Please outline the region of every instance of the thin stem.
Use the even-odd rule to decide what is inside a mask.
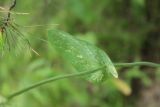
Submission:
[[[70,74],[60,76],[54,77],[48,78],[50,79],[43,80],[30,86],[23,89],[12,94],[7,97],[8,100],[10,100],[17,96],[18,96],[27,92],[35,88],[39,87],[48,83],[50,83],[54,81],[63,79],[68,78],[81,76],[90,74],[105,68],[107,67],[105,66],[98,68],[94,70],[90,71],[83,72]]]
[[[8,23],[10,19],[11,15],[10,11],[16,6],[16,0],[14,0],[12,5],[10,7],[8,12],[7,17],[4,22],[2,26],[1,25],[2,32],[5,28],[5,26],[8,26]]]
[[[90,74],[105,68],[108,66],[104,66],[99,68],[98,68],[94,70],[90,71],[83,72],[71,74],[65,75],[54,77],[52,77],[50,78],[39,82],[27,87],[12,94],[7,97],[9,101],[10,100],[13,99],[13,98],[25,93],[35,88],[37,88],[43,85],[53,82],[57,80],[59,80],[67,78],[82,76]],[[113,64],[117,67],[125,67],[140,66],[145,66],[156,67],[160,67],[160,64],[158,64],[151,62],[135,62],[131,63],[115,63]]]
[[[131,63],[114,63],[114,66],[119,67],[128,67],[139,66],[143,66],[156,67],[160,67],[160,64],[155,63],[151,62],[135,62]]]
[[[14,0],[12,5],[10,6],[9,11],[11,11],[16,5],[16,0]],[[8,11],[8,16],[6,21],[8,22],[10,19],[10,17],[11,13],[9,12]]]

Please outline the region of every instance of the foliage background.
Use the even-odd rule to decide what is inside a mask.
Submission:
[[[34,53],[30,56],[23,54],[15,57],[8,55],[0,59],[0,95],[7,95],[34,82],[53,76],[71,73],[75,70],[63,59],[62,59],[50,45],[42,40],[47,40],[47,29],[51,29],[58,28],[64,31],[68,32],[77,37],[93,43],[107,52],[113,62],[129,62],[145,60],[160,63],[160,30],[159,32],[160,24],[160,13],[159,15],[160,7],[160,0],[80,0],[17,0],[17,4],[13,11],[20,12],[27,12],[31,14],[27,15],[19,15],[13,14],[12,17],[20,26],[29,26],[42,24],[45,27],[30,27],[32,28],[21,27],[20,29],[29,39],[32,46],[40,55],[40,56],[35,55]],[[150,107],[158,107],[160,100],[160,85],[159,87],[160,70],[146,67],[134,67],[130,68],[117,68],[119,75],[119,81],[112,78],[100,84],[93,84],[86,81],[81,78],[74,78],[58,81],[44,86],[18,97],[11,102],[11,106],[20,107],[44,107],[42,106],[51,107],[125,107],[139,107],[143,106]],[[0,0],[0,6],[9,7],[11,0]],[[58,24],[51,26],[47,26],[47,24]],[[26,53],[24,49],[22,53]]]

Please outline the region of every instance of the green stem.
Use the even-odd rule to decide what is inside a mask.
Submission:
[[[48,78],[50,79],[43,80],[37,83],[33,84],[32,85],[27,87],[12,94],[7,97],[8,100],[10,100],[17,96],[18,96],[27,92],[35,88],[39,87],[48,83],[50,83],[54,81],[63,79],[68,78],[80,76],[87,75],[93,73],[102,69],[106,68],[106,66],[102,66],[104,67],[101,67],[91,71],[82,72],[78,73],[70,74],[60,76],[54,77]]]
[[[135,62],[131,63],[114,63],[114,66],[119,67],[128,67],[139,66],[143,66],[156,67],[160,67],[160,64],[155,63],[151,62]]]
[[[52,77],[48,79],[41,81],[37,83],[33,84],[32,85],[27,87],[12,94],[7,97],[8,100],[10,100],[17,96],[18,96],[27,92],[35,88],[39,87],[48,83],[54,82],[54,81],[63,79],[68,78],[80,76],[87,75],[93,73],[102,69],[106,68],[106,66],[104,66],[99,68],[98,68],[94,70],[90,71],[83,72],[71,74],[64,75],[55,77]],[[145,66],[156,67],[160,67],[160,64],[153,63],[151,62],[135,62],[131,63],[115,63],[113,64],[117,67],[125,67],[140,66]]]

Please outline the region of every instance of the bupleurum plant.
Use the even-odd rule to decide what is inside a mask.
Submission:
[[[89,43],[85,41],[78,39],[67,33],[59,30],[49,30],[48,33],[48,40],[51,46],[55,48],[60,54],[63,58],[67,60],[71,65],[73,65],[78,72],[77,73],[62,75],[54,77],[49,78],[33,84],[13,93],[5,97],[0,96],[0,107],[6,106],[6,104],[14,98],[27,92],[31,90],[39,87],[46,84],[59,80],[67,78],[71,78],[76,77],[83,76],[88,80],[91,82],[95,82],[98,83],[104,81],[110,75],[116,78],[118,78],[118,74],[115,67],[123,67],[142,66],[140,65],[155,67],[160,67],[160,64],[158,64],[150,62],[143,62],[123,63],[112,63],[112,62],[109,57],[104,51]],[[27,45],[30,49],[30,45],[29,42],[19,30],[17,25],[11,20],[11,11],[16,5],[16,0],[14,0],[12,5],[11,5],[7,14],[7,17],[0,20],[0,50],[1,52],[5,50],[9,51],[15,51],[16,48],[22,48],[20,47],[19,46],[19,41],[23,46]],[[33,48],[32,51],[34,51]]]

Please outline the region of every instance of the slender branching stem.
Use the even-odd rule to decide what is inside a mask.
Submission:
[[[98,71],[102,69],[105,69],[106,67],[107,66],[103,66],[94,70],[84,72],[69,74],[64,75],[60,76],[52,77],[48,79],[40,81],[40,82],[33,84],[27,87],[12,94],[7,97],[8,100],[14,99],[13,98],[23,94],[31,90],[39,87],[46,84],[59,80],[67,78],[82,76],[90,74]],[[151,62],[134,62],[132,63],[115,63],[113,64],[117,67],[126,67],[141,66],[159,67],[158,68],[160,67],[160,64],[158,64]]]
[[[63,79],[68,78],[82,76],[87,75],[100,70],[106,68],[106,66],[102,66],[104,67],[101,67],[91,71],[82,72],[70,74],[68,74],[60,76],[52,77],[48,79],[44,80],[41,81],[30,86],[23,89],[12,94],[8,96],[8,100],[10,100],[15,97],[20,95],[33,89],[41,86],[52,82],[54,81]]]

